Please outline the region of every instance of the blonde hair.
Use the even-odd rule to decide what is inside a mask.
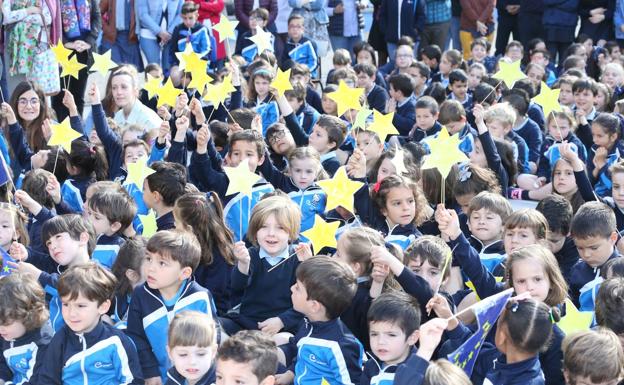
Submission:
[[[514,109],[507,103],[497,103],[486,110],[485,114],[484,119],[487,123],[493,122],[498,122],[509,128],[513,127],[516,120],[516,113]]]
[[[507,230],[518,228],[528,228],[532,230],[538,240],[546,240],[549,231],[548,222],[542,213],[534,209],[522,209],[512,213],[504,223],[504,229]]]
[[[372,246],[385,246],[385,241],[383,237],[380,233],[369,227],[359,227],[349,229],[340,236],[347,241],[345,245],[347,257],[350,263],[360,263],[363,275],[368,275],[372,272],[371,253]]]
[[[0,211],[8,212],[11,217],[11,221],[13,225],[15,233],[20,243],[25,246],[29,246],[30,240],[26,225],[28,221],[28,219],[24,213],[18,209],[18,207],[12,204],[4,202],[0,202]],[[0,262],[2,259],[0,256]]]
[[[616,380],[617,381],[621,380],[624,376],[624,354],[618,336],[610,330],[605,328],[600,328],[596,331],[590,330],[578,332],[572,335],[566,336],[562,343],[564,373],[567,373],[569,384],[575,384],[576,377],[588,377],[593,383],[598,383]]]
[[[557,118],[560,119],[565,119],[569,123],[571,132],[575,132],[577,127],[577,122],[571,109],[565,106],[561,106],[561,111],[552,111],[546,118],[546,127],[548,127],[553,119]]]
[[[252,244],[257,245],[257,233],[267,220],[269,216],[274,215],[277,222],[288,232],[290,241],[294,241],[298,238],[300,229],[301,215],[300,209],[292,200],[287,197],[275,195],[260,200],[253,208],[247,234],[248,239]]]
[[[426,370],[423,385],[473,385],[464,371],[458,366],[444,359],[440,359],[430,363]]]
[[[133,87],[134,89],[138,89],[139,82],[138,81],[139,77],[137,69],[134,65],[127,64],[119,67],[112,73],[111,78],[111,82],[114,77],[123,75],[127,75],[131,78]]]
[[[294,160],[305,160],[309,159],[315,162],[316,168],[316,179],[318,180],[320,175],[322,174],[323,169],[321,161],[319,152],[314,148],[310,146],[303,147],[298,147],[293,150],[288,154],[287,158],[290,166]]]
[[[167,344],[170,349],[179,346],[216,347],[216,334],[214,321],[210,315],[195,311],[184,311],[175,315],[169,327]]]

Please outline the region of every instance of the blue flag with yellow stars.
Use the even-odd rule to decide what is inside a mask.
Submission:
[[[474,305],[472,309],[476,317],[478,325],[478,330],[455,351],[447,356],[447,359],[464,370],[469,377],[471,375],[474,365],[483,343],[492,327],[495,323],[513,292],[512,287],[502,292],[484,299]]]
[[[16,262],[4,249],[0,247],[0,255],[2,258],[2,269],[0,272],[0,277],[2,276],[6,276],[11,274],[11,269],[8,264],[10,262]]]

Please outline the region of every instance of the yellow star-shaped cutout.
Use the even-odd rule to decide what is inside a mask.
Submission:
[[[523,79],[527,77],[521,70],[520,67],[521,61],[519,60],[512,63],[508,63],[504,61],[499,61],[499,71],[495,73],[492,77],[503,81],[510,90],[512,88],[516,81]]]
[[[365,129],[367,119],[373,112],[374,111],[366,108],[361,108],[358,112],[352,125],[351,130],[355,130],[357,128]]]
[[[337,110],[338,116],[342,116],[348,109],[354,109],[359,111],[362,107],[360,102],[360,98],[364,92],[364,88],[350,88],[342,79],[339,83],[338,89],[334,92],[328,94],[328,97],[337,103]]]
[[[125,184],[129,184],[134,183],[139,189],[143,189],[144,182],[145,178],[154,173],[156,171],[147,166],[147,158],[139,158],[135,163],[129,163],[127,167],[128,171],[127,176],[124,182]]]
[[[228,19],[225,15],[221,14],[219,23],[213,26],[213,30],[217,31],[219,35],[219,42],[222,42],[227,39],[234,39],[236,36],[235,28],[237,27],[239,21],[232,21]]]
[[[73,51],[65,47],[60,39],[59,40],[56,45],[51,45],[51,49],[58,62],[63,66],[65,66],[69,61],[69,57],[72,53]]]
[[[278,67],[276,75],[274,79],[271,84],[277,91],[279,96],[284,95],[285,91],[293,90],[292,83],[291,85],[290,79],[291,69],[286,70],[288,71],[283,71]]]
[[[262,28],[258,27],[255,34],[248,38],[250,40],[256,45],[257,49],[257,55],[261,54],[266,50],[273,51],[273,46],[271,41],[272,35],[270,32],[265,32]]]
[[[190,82],[186,88],[196,89],[201,95],[205,88],[213,79],[204,71],[192,73],[192,78]]]
[[[99,54],[94,51],[92,54],[94,61],[93,65],[90,67],[90,71],[99,72],[102,76],[106,76],[111,69],[117,67],[117,65],[111,58],[112,53],[111,49],[103,54]]]
[[[253,186],[257,181],[261,179],[260,175],[254,173],[249,170],[248,159],[242,160],[237,167],[223,167],[224,171],[229,179],[228,187],[226,192],[226,196],[239,193],[244,195],[251,196]]]
[[[479,301],[482,299],[476,294],[476,290],[473,283],[470,281],[466,281],[465,284],[471,291],[475,293],[477,300]],[[502,281],[504,277],[495,277],[495,281],[498,282],[502,282]]]
[[[442,128],[438,136],[428,141],[427,143],[430,149],[430,154],[427,155],[421,169],[437,168],[443,178],[447,177],[452,167],[457,163],[467,160],[467,157],[459,148],[460,143],[459,134],[457,134],[450,136],[445,126]]]
[[[365,184],[361,182],[351,180],[347,175],[345,166],[338,169],[332,179],[323,180],[316,183],[325,191],[327,198],[326,210],[330,210],[340,206],[353,213],[354,211],[354,194]]]
[[[61,77],[70,76],[76,79],[80,78],[79,77],[79,71],[86,67],[86,65],[79,62],[76,55],[71,57],[68,62],[62,65],[63,70],[61,76]]]
[[[559,112],[563,110],[559,102],[560,89],[556,89],[554,90],[548,87],[548,85],[544,82],[541,83],[540,93],[531,100],[533,101],[541,106],[543,110],[545,118],[548,118],[551,112]]]
[[[149,238],[154,235],[157,231],[157,224],[155,215],[154,211],[150,210],[148,214],[144,215],[139,214],[139,220],[143,226],[142,237]]]
[[[578,311],[570,299],[566,299],[565,302],[566,315],[560,319],[560,320],[557,324],[562,331],[567,335],[571,334],[578,331],[582,331],[590,329],[594,316],[593,312]]]
[[[395,127],[392,122],[394,116],[394,112],[391,112],[385,115],[374,109],[373,114],[373,122],[365,129],[376,133],[381,141],[384,142],[387,140],[387,136],[392,135],[398,135],[399,133]]]
[[[173,85],[171,78],[169,78],[165,84],[165,85],[159,88],[156,93],[158,97],[157,107],[160,107],[165,104],[171,107],[175,107],[177,96],[183,91],[176,88]]]
[[[146,90],[148,94],[148,98],[150,99],[157,95],[158,89],[162,86],[162,82],[160,78],[158,78],[151,76],[148,72],[147,76],[148,80],[144,84],[142,88]]]
[[[330,383],[324,378],[322,378],[321,385],[330,385]]]
[[[392,164],[394,165],[395,169],[397,175],[402,175],[407,173],[407,170],[405,166],[404,159],[404,150],[400,149],[398,145],[395,145],[395,154],[391,161]]]
[[[324,221],[319,215],[315,215],[314,224],[312,228],[301,233],[304,236],[313,244],[313,250],[315,254],[319,253],[321,249],[325,247],[336,248],[337,244],[336,237],[335,235],[340,223],[339,221],[329,222]]]
[[[70,120],[69,116],[59,124],[51,124],[51,128],[52,134],[48,142],[48,146],[61,146],[67,153],[71,152],[71,145],[73,141],[81,137],[83,135],[71,128]]]
[[[176,55],[179,61],[179,69],[185,72],[195,73],[196,72],[206,72],[208,61],[201,58],[193,49],[191,44],[187,43],[184,52],[177,52]]]
[[[206,94],[202,99],[213,104],[214,108],[216,108],[225,101],[230,93],[236,90],[232,83],[231,79],[231,75],[227,75],[221,83],[215,85],[211,84],[207,84]]]

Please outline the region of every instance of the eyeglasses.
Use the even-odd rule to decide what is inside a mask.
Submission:
[[[277,143],[280,140],[284,138],[286,133],[285,130],[279,130],[275,131],[269,140],[270,144],[273,145]]]
[[[39,98],[33,98],[29,99],[23,98],[19,98],[18,101],[19,106],[24,107],[25,107],[30,104],[32,107],[39,105],[40,101]]]

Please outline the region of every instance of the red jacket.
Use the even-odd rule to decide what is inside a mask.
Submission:
[[[210,20],[213,26],[219,23],[220,19],[220,15],[224,8],[224,0],[191,0],[195,3],[199,5],[199,22],[202,23],[207,19]],[[219,42],[219,37],[217,31],[213,30],[212,32],[216,40],[217,44],[217,58],[221,59],[225,58],[226,54],[224,42]]]

